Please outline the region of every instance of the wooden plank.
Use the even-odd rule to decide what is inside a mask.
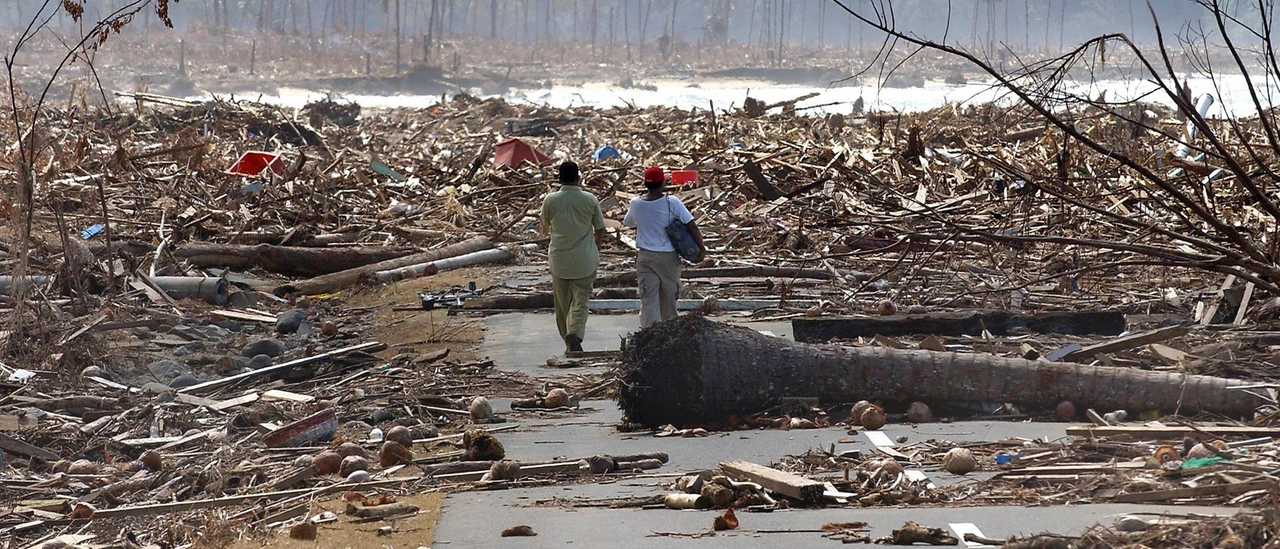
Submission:
[[[178,393],[191,393],[235,382],[241,380],[286,370],[298,366],[322,361],[334,357],[358,351],[371,350],[382,347],[382,343],[368,342],[308,357],[298,359],[284,363],[242,373],[178,389]]]
[[[218,404],[218,401],[203,398],[198,396],[176,393],[174,396],[174,400],[180,403],[196,406],[208,407],[212,407]]]
[[[0,415],[0,431],[15,431],[30,427],[38,426],[38,419],[30,416],[22,416],[11,414]]]
[[[13,454],[29,457],[36,457],[51,462],[59,460],[59,456],[47,450],[29,444],[5,435],[0,434],[0,450]]]
[[[213,409],[219,411],[223,411],[230,408],[242,405],[250,404],[257,401],[260,397],[259,393],[255,392],[252,392],[238,397],[218,402],[210,406]]]
[[[272,400],[287,401],[297,403],[309,403],[316,400],[315,396],[304,395],[281,390],[269,390],[261,394],[262,400]]]
[[[1183,336],[1190,332],[1190,326],[1177,325],[1150,331],[1138,333],[1087,346],[1067,354],[1061,360],[1065,362],[1078,362],[1089,359],[1096,355],[1121,351],[1156,343]]]
[[[210,312],[210,315],[217,315],[228,319],[235,320],[270,323],[273,324],[277,321],[277,317],[266,315],[243,311],[229,310],[215,310]]]
[[[318,470],[313,466],[308,466],[297,470],[290,474],[275,481],[271,486],[272,490],[284,490],[310,479],[314,477],[318,474]]]
[[[1230,289],[1234,284],[1236,279],[1236,275],[1228,275],[1220,288],[1215,294],[1214,300],[1204,312],[1202,316],[1199,320],[1200,325],[1206,326],[1211,323],[1216,315],[1221,303],[1226,290]]]
[[[775,469],[744,461],[719,462],[720,468],[730,474],[756,483],[772,491],[790,498],[802,501],[818,501],[825,491],[824,486],[819,482]]]
[[[1133,503],[1158,502],[1182,499],[1236,495],[1256,490],[1267,490],[1277,486],[1276,481],[1267,479],[1230,484],[1199,486],[1195,487],[1145,492],[1127,493],[1118,494],[1115,498],[1115,503]]]
[[[571,472],[577,472],[581,469],[579,461],[565,461],[552,463],[526,466],[521,467],[521,476],[531,476],[545,474],[551,474]],[[479,481],[490,470],[485,470],[436,475],[430,478],[441,480],[468,482]]]
[[[1239,326],[1245,324],[1245,318],[1252,295],[1255,289],[1255,284],[1252,282],[1247,282],[1240,305],[1236,315],[1234,318],[1233,324]]]
[[[1188,356],[1186,352],[1159,344],[1153,344],[1147,347],[1151,353],[1163,362],[1170,365],[1178,365],[1186,361]]]
[[[1273,437],[1280,437],[1280,428],[1236,426],[1206,426],[1193,428],[1181,426],[1148,427],[1144,426],[1073,426],[1066,429],[1066,435],[1084,437],[1130,437],[1148,440],[1178,440],[1199,433],[1206,433],[1213,436],[1224,437],[1246,437],[1250,438]]]
[[[1116,336],[1124,332],[1126,327],[1125,315],[1119,311],[1090,311],[1045,313],[1026,315],[1003,311],[975,311],[971,312],[946,312],[911,315],[907,314],[871,317],[796,318],[791,321],[796,341],[812,343],[835,339],[853,340],[860,337],[869,338],[879,335],[890,337],[925,334],[956,337],[965,335],[982,336],[984,328],[995,336],[1017,335],[1022,332]]]

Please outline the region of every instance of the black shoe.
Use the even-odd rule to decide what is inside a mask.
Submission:
[[[568,352],[583,352],[582,341],[578,336],[572,334],[565,337],[565,340],[568,346]]]

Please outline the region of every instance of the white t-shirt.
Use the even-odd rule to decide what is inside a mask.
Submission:
[[[674,218],[679,219],[681,223],[687,223],[693,220],[693,216],[679,199],[669,195],[657,200],[650,201],[640,197],[634,198],[630,203],[628,211],[623,221],[624,226],[637,229],[637,247],[644,250],[659,252],[671,252],[675,251],[666,232],[666,228]]]

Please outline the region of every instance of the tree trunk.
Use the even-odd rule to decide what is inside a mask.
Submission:
[[[1030,315],[1019,315],[1001,311],[965,312],[842,318],[837,317],[819,318],[797,318],[792,320],[795,339],[800,342],[811,343],[827,342],[833,339],[854,340],[860,337],[873,337],[877,335],[891,337],[920,334],[931,334],[955,337],[964,335],[979,336],[986,330],[993,335],[1004,336],[1027,332],[1075,335],[1119,335],[1126,330],[1126,319],[1121,311],[1053,312]]]
[[[1072,400],[1078,408],[1189,413],[1206,412],[1238,417],[1248,417],[1261,402],[1246,392],[1227,388],[1246,385],[1243,381],[1131,369],[1030,361],[983,355],[803,344],[759,333],[752,329],[713,322],[699,316],[687,315],[635,333],[627,342],[621,374],[620,405],[627,421],[644,426],[713,424],[726,421],[733,414],[762,412],[786,396],[816,397],[825,404],[848,403],[862,399],[1006,402],[1051,408],[1064,399]]]
[[[456,256],[492,248],[492,244],[486,237],[476,237],[462,242],[434,250],[324,275],[277,287],[274,291],[275,295],[298,294],[311,295],[336,291],[352,286],[382,270],[395,269],[407,266]]]
[[[225,267],[240,269],[260,267],[269,272],[290,276],[313,276],[327,274],[407,256],[417,252],[416,248],[375,246],[367,247],[311,248],[294,246],[214,244],[189,244],[178,247],[174,252],[175,257],[189,262],[198,268]]]

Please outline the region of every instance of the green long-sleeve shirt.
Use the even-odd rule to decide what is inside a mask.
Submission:
[[[576,279],[588,277],[598,270],[599,256],[594,237],[595,231],[604,228],[604,221],[599,202],[594,196],[575,185],[564,185],[559,191],[549,194],[543,201],[541,219],[544,227],[549,227],[551,238],[548,255],[552,276],[565,279]]]

